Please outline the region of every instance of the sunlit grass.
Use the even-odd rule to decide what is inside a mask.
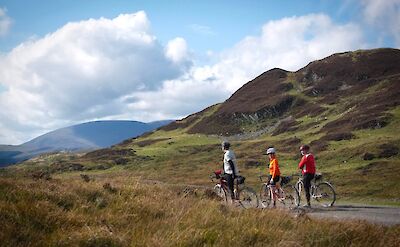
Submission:
[[[5,246],[205,246],[219,246],[223,245],[236,246],[381,246],[397,246],[400,226],[386,227],[368,224],[362,221],[344,222],[337,222],[330,220],[314,220],[305,216],[297,218],[290,214],[276,210],[242,210],[222,205],[220,201],[209,199],[200,188],[193,194],[186,196],[182,192],[183,187],[175,186],[148,184],[129,173],[122,174],[90,175],[92,181],[85,182],[77,176],[59,177],[49,181],[35,181],[30,179],[0,178],[0,217],[2,221],[2,231],[0,231],[0,242]]]

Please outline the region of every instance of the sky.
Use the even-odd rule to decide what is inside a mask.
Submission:
[[[165,119],[179,119],[217,103],[224,101],[243,85],[265,71],[277,67],[295,72],[310,62],[339,52],[382,47],[400,48],[400,0],[340,0],[223,1],[199,1],[179,0],[161,1],[85,0],[81,1],[51,0],[0,0],[0,144],[20,144],[55,129],[93,120],[134,120],[147,122]]]

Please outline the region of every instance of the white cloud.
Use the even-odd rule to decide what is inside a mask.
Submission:
[[[161,90],[135,93],[128,98],[133,99],[132,103],[126,105],[129,112],[140,112],[151,120],[153,115],[162,118],[170,118],[187,115],[215,103],[223,101],[244,84],[265,71],[277,67],[289,70],[297,70],[304,66],[311,61],[325,57],[333,53],[347,51],[366,47],[363,41],[363,37],[360,28],[354,24],[338,25],[334,24],[329,17],[323,14],[313,14],[305,16],[286,18],[266,23],[263,27],[260,35],[246,37],[231,48],[219,54],[218,62],[212,65],[192,67],[185,75],[178,79],[165,81]]]
[[[174,62],[177,63],[181,63],[188,59],[189,52],[188,49],[186,41],[182,38],[178,37],[174,39],[169,41],[166,46],[165,51],[166,56]]]
[[[395,40],[397,47],[400,47],[400,0],[362,0],[361,3],[363,10],[364,17],[368,24],[378,27],[379,31],[383,32],[387,35],[393,36]]]
[[[8,32],[12,23],[12,22],[11,18],[6,14],[7,10],[4,8],[0,8],[0,37],[6,35]]]
[[[162,85],[162,81],[175,78],[181,74],[182,68],[187,66],[186,53],[186,44],[183,39],[175,40],[171,48],[176,59],[172,62],[164,52],[164,48],[150,32],[150,23],[144,11],[136,13],[120,15],[113,19],[100,18],[66,24],[58,30],[39,39],[28,41],[19,45],[10,52],[0,57],[0,81],[7,90],[0,93],[0,105],[2,109],[0,116],[2,123],[7,122],[8,129],[14,129],[14,133],[4,129],[0,129],[4,133],[9,133],[10,138],[2,139],[0,143],[6,143],[10,141],[28,126],[32,126],[43,131],[61,127],[59,123],[74,123],[88,119],[101,118],[112,118],[112,116],[122,114],[118,99],[128,94],[145,90],[155,90]]]
[[[88,120],[99,119],[131,119],[148,121],[181,117],[202,109],[212,104],[223,101],[244,84],[268,69],[278,67],[289,70],[296,70],[313,60],[322,58],[336,52],[346,51],[365,47],[361,30],[354,24],[337,25],[325,14],[313,14],[305,16],[293,17],[267,22],[263,27],[259,35],[244,38],[233,47],[222,52],[212,53],[213,64],[202,66],[196,65],[196,60],[192,62],[187,42],[182,38],[175,38],[163,48],[150,32],[149,22],[144,11],[129,15],[121,15],[112,20],[103,18],[68,24],[43,38],[22,44],[0,59],[0,81],[6,82],[7,91],[0,93],[0,120],[1,142],[8,142],[20,138],[28,126],[30,134]]]
[[[220,56],[220,62],[214,65],[215,74],[223,80],[226,88],[232,92],[236,90],[249,80],[257,76],[261,73],[269,69],[276,67],[288,70],[296,70],[304,66],[311,61],[322,58],[336,52],[346,51],[363,47],[363,39],[361,30],[355,25],[351,24],[341,25],[334,24],[329,17],[323,14],[313,14],[305,16],[285,18],[267,23],[262,27],[262,33],[258,36],[250,36],[245,38],[236,44],[233,48],[223,52]]]

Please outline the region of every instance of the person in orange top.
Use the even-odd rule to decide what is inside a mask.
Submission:
[[[276,205],[276,193],[274,193],[274,189],[275,190],[279,191],[280,187],[280,171],[278,161],[276,155],[276,150],[272,147],[271,147],[267,149],[267,154],[269,157],[269,183],[271,186],[271,192],[274,208]]]

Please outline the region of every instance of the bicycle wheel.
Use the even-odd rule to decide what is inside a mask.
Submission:
[[[303,190],[303,182],[302,181],[298,181],[295,186],[299,194],[299,195],[301,199],[302,194],[301,194]]]
[[[228,197],[227,193],[222,187],[220,184],[216,184],[213,189],[216,194],[221,198],[224,203],[228,203]]]
[[[288,184],[282,185],[280,198],[278,198],[278,202],[279,200],[283,205],[286,208],[290,209],[297,208],[300,204],[300,196],[298,191],[296,187],[292,185]]]
[[[269,188],[266,184],[263,184],[260,190],[260,204],[261,208],[268,208],[271,204],[272,201],[271,196],[271,192]]]
[[[328,207],[333,206],[334,203],[336,199],[336,193],[331,185],[327,182],[323,182],[316,185],[314,193],[312,194],[312,198],[316,200],[321,206]]]
[[[239,197],[239,201],[242,207],[247,209],[248,208],[257,208],[258,206],[258,199],[257,195],[254,191],[254,190],[248,187],[244,187],[244,188],[240,190]]]
[[[299,180],[299,182],[298,180],[295,186],[297,190],[297,191],[299,194],[299,204],[301,200],[305,200],[305,196],[303,192],[302,194],[303,190],[304,192],[303,187],[304,189],[303,185],[303,181]]]

